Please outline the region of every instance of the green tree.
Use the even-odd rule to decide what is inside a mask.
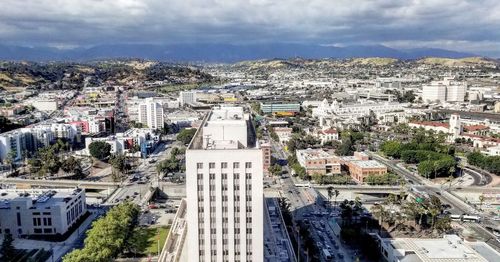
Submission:
[[[91,229],[87,231],[87,236],[84,242],[84,248],[79,250],[75,250],[63,257],[63,262],[74,262],[87,261],[91,262],[112,261],[117,255],[123,251],[126,246],[127,239],[131,237],[134,228],[137,224],[137,220],[139,213],[139,206],[127,201],[112,208],[107,212],[106,216],[93,222]]]
[[[61,164],[61,169],[66,172],[69,173],[73,173],[75,176],[80,177],[83,175],[83,172],[81,164],[81,160],[73,156],[69,156],[69,157],[63,160]]]
[[[270,167],[269,168],[269,172],[274,176],[280,176],[282,173],[282,167],[280,165],[276,164],[275,164]]]
[[[110,156],[111,150],[111,145],[103,141],[95,141],[89,144],[89,151],[90,155],[97,159],[102,160],[103,160]]]
[[[4,235],[4,239],[0,248],[0,254],[2,255],[2,259],[5,261],[11,261],[11,259],[13,259],[15,255],[15,250],[13,245],[13,241],[14,241],[11,233],[7,233]]]
[[[182,142],[184,144],[189,144],[192,139],[194,136],[196,132],[196,130],[195,128],[191,128],[189,129],[184,129],[180,131],[176,138],[177,140]]]

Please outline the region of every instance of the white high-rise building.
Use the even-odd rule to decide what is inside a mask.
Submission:
[[[214,109],[206,116],[188,148],[186,154],[186,172],[187,218],[188,232],[187,239],[188,261],[264,261],[263,250],[264,245],[263,236],[263,154],[259,144],[249,114],[245,113],[242,107],[219,107]]]
[[[156,129],[160,129],[164,127],[164,122],[163,107],[161,103],[155,101],[151,98],[149,98],[143,103],[139,104],[138,121],[143,124],[150,128]]]
[[[442,102],[446,101],[446,95],[447,91],[446,89],[446,85],[441,84],[437,83],[431,83],[431,84],[423,86],[422,96],[422,100],[425,102]]]
[[[467,85],[465,84],[455,84],[453,85],[447,86],[446,97],[446,101],[451,102],[464,102],[465,98],[466,91],[467,89]]]
[[[195,102],[196,102],[196,92],[188,91],[181,91],[179,97],[179,101],[181,106],[183,106],[187,104],[191,104]]]

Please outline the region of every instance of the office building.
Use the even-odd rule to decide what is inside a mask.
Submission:
[[[464,84],[458,84],[447,86],[446,97],[446,101],[449,102],[464,102],[467,89],[467,85],[463,83]]]
[[[446,86],[442,84],[432,83],[431,84],[423,86],[422,96],[422,100],[427,103],[442,102],[446,101],[446,92],[447,94]]]
[[[187,104],[194,104],[196,101],[196,92],[188,91],[181,91],[179,97],[179,101],[181,106],[183,106]]]
[[[257,140],[254,128],[249,113],[244,112],[243,107],[217,107],[207,114],[186,151],[186,181],[188,234],[187,239],[188,261],[263,261],[263,152]]]
[[[296,150],[296,154],[297,160],[301,166],[305,168],[308,175],[321,174],[321,175],[332,174],[341,174],[341,165],[335,160],[334,155],[320,149],[312,149],[308,148],[303,150]]]
[[[15,130],[1,134],[0,135],[0,159],[3,163],[6,159],[11,158],[14,160],[20,160],[22,157],[22,151],[24,148],[24,134],[18,130]]]
[[[155,101],[151,98],[147,98],[145,102],[139,104],[139,108],[138,121],[147,127],[155,129],[160,129],[164,127],[164,122],[163,107],[161,103]]]
[[[261,109],[262,113],[267,114],[288,115],[293,115],[300,112],[300,104],[298,103],[261,103]]]
[[[39,189],[35,190],[14,190],[8,189],[4,190],[0,190],[0,234],[10,233],[15,237],[22,237],[32,235],[61,235],[67,232],[69,228],[77,223],[79,218],[86,214],[85,191],[78,188],[72,189],[43,190]]]

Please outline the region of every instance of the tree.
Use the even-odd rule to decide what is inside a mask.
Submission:
[[[385,155],[396,158],[399,158],[401,153],[401,143],[397,141],[384,141],[386,142],[382,143],[381,147],[382,153],[383,151]]]
[[[102,160],[103,160],[110,156],[111,149],[111,145],[103,141],[95,141],[89,144],[89,151],[90,155],[97,159]]]
[[[7,154],[6,163],[9,167],[9,171],[12,172],[12,170],[14,167],[14,165],[15,159],[17,155],[16,151],[12,150]]]
[[[485,198],[483,194],[482,193],[479,197],[480,204],[479,209],[480,210],[482,210],[482,206],[484,202]]]
[[[280,165],[276,164],[275,164],[270,167],[269,168],[269,172],[274,176],[278,176],[282,174],[282,167]]]
[[[81,160],[72,156],[70,156],[62,161],[61,165],[61,169],[66,172],[69,173],[73,173],[75,176],[80,177],[83,175],[83,172],[81,164]]]
[[[79,250],[75,250],[63,257],[63,262],[88,262],[112,261],[126,246],[127,239],[131,237],[134,228],[137,224],[137,220],[139,213],[139,206],[127,201],[112,208],[107,212],[106,216],[93,222],[91,229],[87,231],[87,236],[84,242],[84,248]]]
[[[340,193],[340,191],[336,189],[334,191],[334,205],[336,208],[337,202],[336,200],[337,198]]]
[[[4,235],[4,239],[0,248],[0,254],[2,255],[2,259],[6,261],[9,261],[14,258],[15,254],[15,250],[13,245],[13,241],[14,241],[11,233],[7,233]]]
[[[127,159],[125,155],[123,154],[115,154],[110,157],[109,162],[115,170],[121,173],[123,173],[127,171],[128,169]]]
[[[180,131],[176,138],[177,140],[182,142],[184,144],[189,144],[192,139],[194,136],[196,132],[196,130],[195,128],[191,128],[189,129],[184,129]]]
[[[331,199],[334,193],[333,192],[334,188],[332,186],[328,186],[330,187],[327,187],[327,192],[329,201],[331,201]]]

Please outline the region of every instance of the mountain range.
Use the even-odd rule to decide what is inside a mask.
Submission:
[[[84,61],[100,59],[125,58],[137,58],[161,61],[178,62],[235,62],[247,60],[280,58],[284,59],[298,57],[314,59],[327,58],[383,57],[401,59],[415,59],[426,57],[461,58],[475,56],[475,54],[432,48],[396,49],[381,45],[362,45],[340,47],[309,44],[289,44],[275,43],[273,44],[251,44],[243,45],[221,44],[174,44],[168,45],[134,44],[99,45],[86,48],[62,49],[47,47],[31,47],[0,45],[0,60],[13,60],[18,61],[22,60],[35,61]]]

